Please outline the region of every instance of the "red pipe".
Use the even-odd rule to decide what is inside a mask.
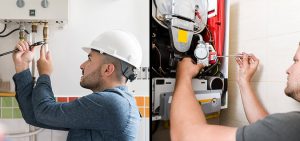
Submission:
[[[218,56],[222,56],[223,54],[224,47],[225,31],[225,19],[226,21],[225,12],[225,0],[217,0],[217,15],[208,19],[207,24],[208,25],[208,29],[211,31],[213,40],[214,41],[213,44]]]

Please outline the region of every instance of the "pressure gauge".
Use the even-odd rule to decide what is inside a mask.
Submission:
[[[202,60],[208,57],[209,51],[205,45],[206,44],[200,43],[196,46],[196,49],[194,51],[194,55],[197,59],[201,59]]]

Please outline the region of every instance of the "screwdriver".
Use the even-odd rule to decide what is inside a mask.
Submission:
[[[224,56],[216,56],[219,58],[225,57],[223,58],[228,57],[242,57],[242,55],[226,55]]]
[[[221,56],[216,56],[219,58],[225,57],[223,58],[228,57],[243,57],[243,55],[241,54],[237,54],[239,55],[229,55]],[[251,56],[250,54],[248,57]]]
[[[29,46],[30,49],[35,46],[38,46],[46,43],[44,41],[40,41],[38,42],[37,42]],[[11,53],[19,51],[18,49],[13,49],[15,50],[10,51],[0,54],[0,57],[3,56],[7,55]]]

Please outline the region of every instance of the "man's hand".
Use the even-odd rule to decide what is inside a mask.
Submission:
[[[237,64],[238,62],[239,68],[238,80],[237,80],[240,85],[245,83],[249,83],[253,76],[256,71],[259,64],[259,59],[256,58],[253,54],[249,54],[243,53],[243,56],[241,57],[237,57],[236,60]]]
[[[37,62],[38,72],[39,70],[39,75],[45,74],[50,76],[53,70],[52,62],[52,58],[49,51],[46,54],[45,47],[44,45],[43,45],[40,50],[40,58]]]
[[[178,62],[177,66],[176,79],[180,79],[185,78],[191,79],[196,76],[199,72],[204,66],[203,64],[195,64],[191,58],[184,58],[179,62]]]
[[[34,54],[34,46],[30,51],[29,45],[30,43],[26,41],[19,41],[16,45],[16,47],[19,51],[13,53],[13,59],[15,66],[16,73],[22,72],[23,71],[29,68],[29,63],[33,60]]]
[[[247,118],[250,123],[253,123],[266,117],[268,114],[267,110],[265,109],[257,97],[254,90],[253,89],[250,84],[250,81],[256,71],[259,64],[259,60],[252,54],[245,54],[244,52],[242,57],[237,57],[236,60],[239,66],[238,81],[238,83],[242,99],[244,109]]]

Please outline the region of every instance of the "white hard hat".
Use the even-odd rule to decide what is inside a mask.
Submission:
[[[94,49],[100,51],[101,53],[105,53],[109,55],[119,59],[130,64],[131,65],[137,68],[139,68],[141,64],[142,60],[142,50],[140,45],[138,41],[134,35],[130,33],[119,30],[112,30],[103,33],[96,38],[91,44],[89,47],[83,47],[83,51],[84,50],[89,53],[92,49]]]

